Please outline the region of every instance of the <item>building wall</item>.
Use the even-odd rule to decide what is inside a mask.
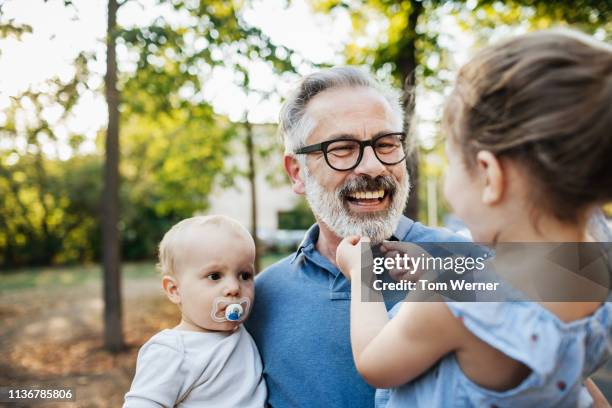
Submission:
[[[282,155],[280,151],[271,154],[266,160],[256,159],[256,178],[258,226],[260,230],[276,231],[278,227],[277,212],[289,210],[295,206],[298,196],[293,193],[288,182],[278,186],[272,186],[266,179],[266,175],[272,172],[282,172]],[[220,214],[229,216],[236,219],[249,229],[251,229],[251,205],[250,186],[247,177],[235,177],[235,186],[227,188],[216,187],[210,197],[210,207],[206,214]],[[226,166],[234,166],[246,172],[248,165],[248,160],[245,148],[239,138],[233,145],[232,150],[236,153],[226,159]],[[254,125],[253,129],[255,144],[262,143],[278,143],[275,133],[276,125]],[[283,174],[280,179],[289,179]]]
[[[292,209],[296,202],[297,197],[292,191],[288,184],[278,188],[271,187],[268,183],[263,175],[259,175],[256,179],[258,212],[257,210],[259,228],[269,230],[276,230],[278,227],[277,212]],[[236,219],[243,224],[246,228],[251,229],[251,208],[250,187],[247,179],[241,178],[237,180],[236,186],[225,190],[216,188],[210,199],[211,206],[207,213],[212,214],[220,214],[229,216]]]

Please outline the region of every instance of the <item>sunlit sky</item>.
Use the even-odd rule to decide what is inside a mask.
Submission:
[[[98,57],[92,68],[97,73],[89,84],[92,89],[100,89],[105,66],[105,52],[103,40],[106,28],[106,0],[76,0],[73,7],[65,7],[60,0],[7,0],[2,7],[5,21],[10,19],[33,26],[33,33],[24,35],[21,40],[9,39],[0,41],[0,122],[3,118],[2,109],[8,106],[10,96],[17,95],[30,87],[36,90],[46,79],[57,76],[67,81],[73,73],[72,62],[80,50],[95,51]],[[332,15],[314,14],[305,1],[293,0],[289,6],[278,0],[260,0],[254,2],[244,14],[246,22],[261,28],[275,43],[289,47],[310,61],[342,64],[342,47],[350,40],[351,24],[349,15],[339,12]],[[264,63],[255,63],[250,67],[254,86],[262,89],[277,88],[281,94],[263,101],[256,95],[246,97],[240,89],[232,83],[233,73],[226,69],[215,69],[205,87],[204,97],[211,102],[216,112],[227,115],[233,120],[241,120],[248,109],[250,120],[257,123],[276,122],[282,96],[294,85],[296,78],[276,78]],[[106,124],[106,107],[102,94],[92,92],[83,96],[66,129],[60,126],[56,131],[60,139],[71,131],[87,135],[89,142],[82,145],[85,151],[94,150],[94,136]],[[419,137],[423,140],[435,133],[435,126],[431,121],[435,119],[441,102],[439,94],[423,94],[418,99],[417,112],[422,121],[419,127]],[[146,2],[128,1],[118,12],[118,23],[124,26],[141,25],[152,21],[161,12],[158,8],[141,6]],[[440,27],[454,43],[445,45],[452,47],[455,59],[459,64],[465,60],[473,41],[470,36],[462,32],[449,16],[441,21]],[[118,49],[119,69],[130,71],[130,57],[125,48],[121,45]],[[69,148],[49,153],[65,157],[70,154]],[[51,119],[60,113],[49,110],[46,114]],[[307,73],[309,68],[303,66],[302,73]]]

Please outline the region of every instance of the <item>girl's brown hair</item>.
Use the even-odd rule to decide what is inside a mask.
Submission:
[[[534,181],[533,203],[549,210],[561,220],[574,221],[585,206],[612,201],[612,47],[577,32],[551,30],[530,33],[484,49],[460,70],[455,87],[445,108],[443,119],[443,129],[461,147],[467,169],[473,168],[477,151],[483,150],[520,162]]]

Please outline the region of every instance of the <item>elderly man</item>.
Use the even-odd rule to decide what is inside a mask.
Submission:
[[[263,271],[256,281],[257,300],[248,327],[259,348],[264,364],[264,374],[269,390],[269,404],[274,407],[372,407],[374,403],[374,389],[364,382],[355,369],[351,352],[349,328],[350,285],[334,264],[336,248],[343,237],[356,234],[370,237],[374,243],[388,239],[416,242],[460,241],[464,239],[444,231],[426,227],[402,216],[410,186],[405,164],[403,114],[398,94],[381,86],[359,69],[347,67],[336,67],[307,76],[285,103],[280,118],[280,128],[285,144],[284,164],[295,193],[305,196],[318,222],[308,232],[296,253]]]

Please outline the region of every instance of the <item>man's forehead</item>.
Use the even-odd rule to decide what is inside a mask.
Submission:
[[[356,114],[374,110],[379,110],[381,114],[390,111],[388,103],[382,94],[375,89],[366,87],[341,87],[327,90],[320,93],[314,97],[308,102],[307,109],[311,115],[316,115],[327,116],[339,113]]]
[[[359,137],[370,137],[383,131],[399,131],[397,121],[387,101],[381,93],[371,88],[361,87],[357,88],[339,88],[325,91],[314,97],[307,106],[307,113],[316,123],[316,127],[313,133],[324,132],[326,136],[344,134]]]

